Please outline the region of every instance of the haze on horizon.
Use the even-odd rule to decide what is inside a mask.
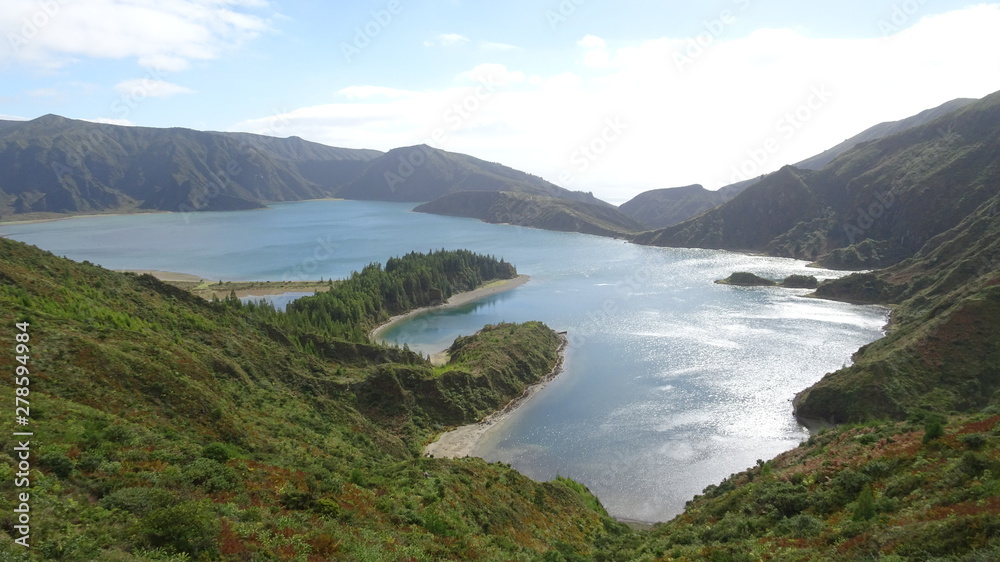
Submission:
[[[722,0],[710,6],[643,0],[624,6],[597,0],[510,1],[500,9],[462,0],[393,0],[317,6],[303,1],[233,0],[95,0],[84,5],[66,0],[9,0],[0,18],[0,117],[26,119],[49,113],[116,124],[253,132],[283,137],[295,135],[329,145],[383,150],[421,143],[502,163],[618,204],[644,190],[700,183],[712,189],[810,157],[879,122],[900,119],[958,97],[982,97],[1000,88],[1000,3],[911,0],[869,3],[852,0],[832,6],[806,6],[790,1]]]

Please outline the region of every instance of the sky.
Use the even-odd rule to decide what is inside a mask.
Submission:
[[[295,136],[334,146],[385,150],[422,143],[508,165],[572,189],[587,191],[618,204],[645,190],[699,183],[712,189],[778,169],[818,153],[880,122],[900,119],[959,97],[980,98],[1000,89],[1000,4],[941,0],[806,2],[787,0],[718,0],[698,3],[667,0],[381,0],[377,1],[207,0],[4,0],[0,23],[0,119],[29,119],[49,114],[125,125],[250,132],[281,137]]]

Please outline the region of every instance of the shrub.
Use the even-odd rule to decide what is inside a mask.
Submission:
[[[166,507],[174,502],[174,496],[166,490],[160,488],[140,487],[130,487],[117,490],[109,494],[100,500],[100,505],[109,510],[117,509],[141,516],[154,510]]]
[[[872,491],[870,487],[865,487],[860,493],[856,502],[853,514],[853,521],[866,521],[875,517],[876,513],[874,498]]]
[[[189,554],[193,557],[212,549],[218,532],[216,519],[210,511],[202,504],[190,501],[154,510],[141,519],[137,526],[137,534],[145,544],[155,548],[162,548],[172,552]]]
[[[213,460],[223,464],[232,458],[229,449],[224,444],[216,442],[217,443],[212,443],[204,447],[201,452],[201,457]]]
[[[40,455],[38,461],[39,466],[47,469],[60,478],[68,478],[72,473],[76,464],[61,451],[47,451]]]
[[[938,439],[944,435],[944,424],[942,418],[935,416],[931,416],[925,424],[925,434],[922,442],[926,444],[934,440]]]
[[[979,450],[983,448],[987,441],[986,436],[980,433],[976,433],[974,434],[969,434],[961,436],[959,439],[965,446],[972,450]]]
[[[799,514],[792,517],[784,519],[775,527],[775,532],[780,535],[797,538],[812,538],[820,535],[825,527],[825,523],[819,519],[807,514]]]
[[[191,484],[200,487],[209,493],[235,490],[239,482],[239,478],[235,470],[214,460],[206,458],[200,458],[185,466],[182,470],[182,477]]]

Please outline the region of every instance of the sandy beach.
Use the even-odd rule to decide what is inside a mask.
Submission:
[[[379,341],[380,334],[397,323],[425,313],[431,310],[439,309],[454,308],[485,297],[511,290],[528,282],[531,278],[526,275],[521,275],[512,279],[493,282],[471,291],[456,294],[451,296],[446,303],[436,306],[419,308],[404,314],[395,316],[372,330],[369,335],[371,341]]]
[[[522,394],[509,402],[501,409],[489,415],[478,423],[461,426],[440,435],[437,440],[427,445],[424,450],[425,455],[438,458],[459,458],[468,456],[483,436],[543,388],[560,373],[562,372],[568,340],[564,332],[560,334],[562,342],[558,350],[558,359],[552,370],[537,383],[526,388]]]

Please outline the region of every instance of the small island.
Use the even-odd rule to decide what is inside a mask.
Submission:
[[[725,279],[714,281],[717,284],[752,287],[773,287],[814,289],[818,286],[818,280],[813,276],[800,275],[796,274],[790,275],[780,282],[764,278],[749,272],[735,272]]]

